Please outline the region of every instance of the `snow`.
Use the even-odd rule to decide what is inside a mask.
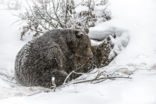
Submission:
[[[125,30],[114,27],[113,28],[110,24],[110,22],[105,22],[105,24],[103,24],[97,25],[97,26],[90,29],[89,36],[92,40],[91,39],[91,44],[92,46],[96,46],[100,44],[104,41],[105,41],[104,39],[109,36],[111,39],[111,44],[115,45],[114,46],[114,47],[111,51],[110,57],[112,57],[116,54],[115,53],[119,54],[123,49],[124,51],[125,46],[126,48],[128,44],[130,39],[129,34],[129,32]],[[96,41],[99,40],[101,41]],[[115,35],[115,39],[114,37]]]
[[[29,39],[24,41],[20,41],[17,28],[22,25],[16,24],[12,24],[17,18],[11,15],[15,11],[0,10],[0,69],[0,104],[48,104],[58,104],[62,103],[75,104],[79,104],[83,103],[88,104],[125,104],[156,104],[156,56],[156,48],[155,44],[156,40],[156,33],[155,29],[156,25],[156,13],[155,15],[156,7],[156,0],[110,0],[110,8],[112,12],[113,19],[107,22],[98,24],[98,25],[90,30],[95,31],[103,31],[105,32],[112,28],[122,31],[125,35],[121,36],[126,36],[128,35],[130,39],[127,47],[123,49],[117,57],[109,66],[102,68],[93,70],[105,71],[109,73],[114,72],[121,74],[129,75],[131,74],[132,79],[125,79],[107,80],[100,83],[95,84],[91,83],[86,83],[73,85],[69,85],[64,87],[60,87],[56,89],[56,92],[51,91],[46,93],[41,91],[49,91],[49,89],[42,88],[38,87],[24,87],[17,84],[8,82],[5,74],[13,78],[14,61],[17,53],[20,49]],[[123,37],[121,38],[124,40],[127,38]],[[94,76],[89,76],[89,78],[93,77]],[[81,77],[87,76],[87,74]]]
[[[155,104],[156,100],[155,97],[156,97],[154,92],[156,91],[155,87],[156,87],[155,81],[156,81],[155,71],[150,72],[146,70],[142,70],[133,75],[133,79],[131,80],[118,80],[114,81],[108,80],[102,83],[96,84],[87,84],[71,85],[62,89],[58,89],[57,92],[45,93],[41,93],[33,96],[15,97],[7,99],[4,99],[0,100],[0,104],[33,104],[52,104],[50,103],[59,104],[63,103],[74,104],[72,103],[77,104],[83,103],[88,104],[96,104],[94,103],[101,104],[105,103],[108,104]]]
[[[116,5],[117,1],[112,1],[111,5],[112,9],[112,14],[114,14],[114,17],[113,24],[120,25],[120,27],[126,27],[130,32],[131,36],[131,40],[128,47],[116,60],[119,64],[126,64],[131,63],[138,64],[145,63],[152,64],[156,62],[155,59],[155,50],[154,43],[153,43],[155,40],[155,33],[154,28],[156,24],[156,21],[153,19],[156,17],[155,12],[155,1],[153,0],[142,0],[144,1],[137,0],[133,0],[129,1],[125,0],[121,0],[121,4],[120,5]],[[116,11],[121,11],[119,12],[114,12]],[[115,9],[114,7],[115,5]],[[123,14],[125,15],[122,15]],[[120,16],[121,15],[123,16]]]
[[[79,13],[83,11],[88,11],[88,8],[85,6],[79,6],[75,9],[76,13]]]

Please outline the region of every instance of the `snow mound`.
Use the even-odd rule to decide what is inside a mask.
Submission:
[[[108,36],[109,37],[111,44],[112,45],[114,46],[111,51],[110,56],[110,58],[115,56],[115,54],[118,54],[127,47],[128,44],[130,39],[129,34],[129,32],[122,29],[119,29],[115,27],[110,27],[112,26],[108,27],[108,25],[106,29],[100,29],[96,31],[95,31],[98,26],[93,28],[92,28],[89,33],[89,36],[91,40],[91,45],[94,46],[100,45],[102,42],[107,41]],[[105,24],[102,25],[105,26]]]

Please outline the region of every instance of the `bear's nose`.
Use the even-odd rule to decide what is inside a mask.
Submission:
[[[92,52],[91,53],[89,57],[92,58],[94,56]]]
[[[91,59],[93,56],[93,54],[90,48],[88,50],[88,55]]]

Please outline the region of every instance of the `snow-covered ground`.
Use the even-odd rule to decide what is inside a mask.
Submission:
[[[56,89],[56,92],[40,93],[37,92],[43,91],[43,88],[36,88],[38,87],[30,88],[21,86],[5,81],[6,77],[2,75],[4,73],[13,76],[14,63],[15,57],[17,53],[26,41],[20,41],[18,35],[19,34],[17,28],[17,24],[12,24],[17,17],[12,16],[10,11],[6,10],[0,10],[0,104],[45,104],[59,104],[63,103],[74,104],[132,104],[156,104],[156,45],[155,47],[156,39],[156,33],[155,29],[156,25],[156,5],[156,0],[110,0],[110,8],[112,12],[113,18],[109,21],[98,25],[92,30],[103,30],[110,27],[114,27],[125,31],[129,33],[130,39],[129,44],[109,66],[97,70],[105,70],[109,72],[114,72],[112,71],[127,73],[134,73],[131,77],[133,79],[125,79],[107,80],[101,83],[96,84],[84,83],[86,84],[71,85],[61,88]],[[39,94],[31,95],[35,93]]]

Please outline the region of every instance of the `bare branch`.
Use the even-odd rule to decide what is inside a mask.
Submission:
[[[63,85],[65,85],[67,81],[72,74],[77,74],[81,75],[85,73],[80,73],[73,71],[71,72],[70,72],[64,81]]]
[[[60,25],[63,29],[64,27],[61,22],[59,17],[58,16],[55,6],[54,0],[52,0],[53,8],[54,13],[57,19],[57,21]]]
[[[132,78],[128,76],[129,77],[104,77],[95,79],[87,80],[79,81],[71,83],[71,84],[75,84],[86,83],[91,82],[91,83],[95,81],[100,81],[101,82],[106,80],[109,79],[113,80],[114,79],[132,79]]]

